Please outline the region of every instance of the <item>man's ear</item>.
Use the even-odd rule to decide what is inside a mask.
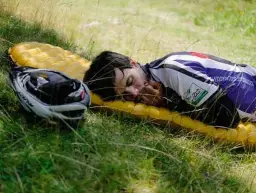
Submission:
[[[130,63],[132,67],[136,67],[137,65],[137,63],[134,59],[130,58]]]

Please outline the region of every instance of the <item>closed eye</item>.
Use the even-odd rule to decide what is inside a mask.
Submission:
[[[129,77],[128,78],[126,83],[126,87],[128,87],[132,85],[133,83],[133,77],[131,76]]]

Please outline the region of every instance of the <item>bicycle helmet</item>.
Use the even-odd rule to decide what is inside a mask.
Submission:
[[[82,119],[85,111],[91,102],[90,96],[90,92],[87,86],[81,81],[74,79],[70,78],[62,73],[57,71],[44,69],[37,69],[21,67],[16,67],[11,70],[9,74],[9,82],[14,91],[17,95],[21,104],[27,112],[32,112],[41,117],[46,118],[56,118],[66,120],[77,120]]]

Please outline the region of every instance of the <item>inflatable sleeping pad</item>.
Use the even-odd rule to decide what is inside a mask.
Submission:
[[[201,122],[182,115],[176,112],[172,112],[164,108],[159,108],[152,106],[147,106],[143,104],[124,101],[105,102],[100,97],[93,93],[91,93],[92,100],[92,104],[109,109],[129,113],[136,116],[141,117],[173,123],[187,129],[198,132],[222,141],[231,142],[237,142],[243,145],[252,145],[256,144],[256,126],[252,123],[243,123],[241,122],[237,128],[233,129],[216,128],[212,126],[206,125]],[[90,67],[90,62],[76,54],[53,45],[36,42],[24,42],[15,45],[8,50],[9,55],[11,59],[11,62],[19,66],[27,66],[35,68],[53,69],[64,73],[73,78],[82,80],[86,72]]]

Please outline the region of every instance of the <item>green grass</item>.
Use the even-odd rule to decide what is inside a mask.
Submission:
[[[144,192],[139,188],[149,189],[153,192],[255,192],[256,188],[255,179],[255,151],[234,145],[225,145],[218,143],[199,135],[180,130],[154,125],[147,120],[139,120],[116,113],[110,115],[105,112],[87,112],[85,122],[77,128],[63,128],[58,125],[41,120],[37,120],[25,114],[22,110],[16,97],[9,87],[6,82],[7,78],[8,64],[5,51],[16,43],[24,41],[37,41],[49,43],[77,52],[89,58],[95,56],[98,51],[105,49],[116,50],[133,56],[144,61],[159,57],[168,52],[187,49],[207,52],[234,59],[239,62],[255,63],[256,44],[255,35],[255,23],[254,12],[256,3],[247,1],[217,1],[211,4],[209,0],[202,1],[161,1],[162,4],[155,1],[119,1],[78,1],[74,3],[70,1],[46,1],[56,5],[51,13],[46,5],[41,11],[36,1],[31,1],[29,5],[24,1],[8,1],[0,0],[0,5],[5,5],[0,12],[0,154],[0,192],[112,192]],[[98,21],[104,24],[94,28],[84,28],[83,32],[76,32],[77,28],[82,22],[87,24],[93,21]],[[69,11],[61,24],[56,16],[63,17],[54,12],[60,8]],[[119,18],[121,23],[117,25],[108,24],[108,18]],[[36,14],[28,8],[35,6]],[[242,17],[239,13],[240,9],[245,11]],[[84,8],[87,12],[78,17]],[[27,12],[20,12],[27,6]],[[89,11],[92,6],[95,11]],[[47,24],[49,17],[51,25]]]
[[[255,36],[256,32],[256,6],[251,4],[251,3],[240,4],[236,1],[232,1],[225,4],[222,3],[217,1],[211,10],[203,11],[199,12],[199,14],[196,14],[194,21],[196,25],[208,26],[211,28],[215,29],[217,31],[221,31],[225,30],[231,33],[235,33],[239,32],[240,35],[251,36]]]

